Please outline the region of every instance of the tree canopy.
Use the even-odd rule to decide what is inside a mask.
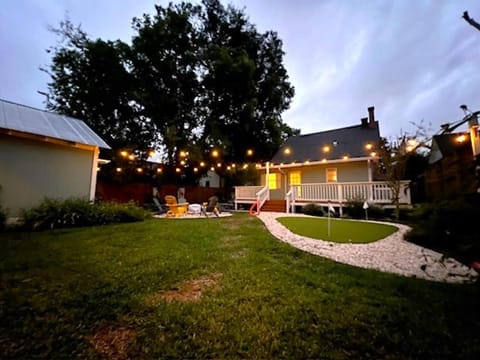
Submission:
[[[203,160],[215,149],[221,154],[222,160],[232,162],[244,162],[248,149],[251,160],[269,160],[286,138],[300,132],[283,123],[281,114],[289,107],[294,91],[283,63],[282,42],[274,31],[260,33],[244,12],[231,6],[224,7],[219,0],[203,0],[199,6],[185,2],[155,7],[155,12],[132,20],[134,35],[130,44],[117,40],[90,39],[84,31],[67,20],[62,22],[56,32],[60,39],[57,45],[51,48],[52,62],[46,71],[52,77],[48,87],[47,108],[62,113],[83,119],[116,150],[127,148],[141,156],[153,148],[162,150],[165,163],[180,166],[180,153],[188,150],[191,166]]]

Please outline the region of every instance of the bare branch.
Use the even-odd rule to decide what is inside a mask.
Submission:
[[[465,20],[467,23],[475,28],[480,31],[480,23],[476,22],[474,19],[469,16],[468,11],[464,11],[462,18],[465,19]]]

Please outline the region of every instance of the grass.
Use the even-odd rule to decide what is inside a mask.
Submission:
[[[154,220],[138,223],[32,233],[0,233],[0,358],[29,359],[33,357],[48,358],[275,358],[369,359],[410,359],[427,358],[474,359],[480,356],[480,315],[478,311],[479,285],[447,285],[351,267],[305,253],[273,238],[257,219],[241,214],[230,218],[183,221]]]
[[[397,229],[396,227],[389,225],[349,220],[330,219],[330,237],[328,233],[328,218],[288,217],[282,217],[277,220],[293,232],[306,237],[323,240],[327,240],[342,243],[367,243],[376,241],[384,238],[394,233]]]

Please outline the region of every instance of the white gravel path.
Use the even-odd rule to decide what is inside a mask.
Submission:
[[[445,258],[439,253],[403,240],[403,236],[410,228],[405,225],[390,223],[384,223],[397,227],[398,231],[383,239],[372,243],[362,244],[353,244],[337,243],[309,238],[295,234],[290,231],[276,220],[278,217],[293,216],[307,216],[302,214],[290,214],[267,212],[262,212],[258,217],[262,220],[269,231],[278,239],[304,251],[330,259],[340,263],[411,277],[415,277],[439,282],[458,283],[469,283],[477,280],[478,272],[451,258]]]

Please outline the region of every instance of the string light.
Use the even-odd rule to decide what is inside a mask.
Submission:
[[[457,135],[456,139],[455,139],[457,143],[461,143],[465,142],[467,138],[465,134],[462,134],[458,136]]]
[[[213,157],[218,157],[219,155],[219,154],[218,150],[213,150],[211,154]]]
[[[327,145],[325,146],[324,146],[322,150],[323,150],[324,153],[326,153],[330,151],[330,147]]]
[[[116,172],[122,172],[122,168],[118,167],[116,168]]]
[[[253,150],[252,149],[248,149],[246,153],[248,157],[249,156],[252,156],[253,154]]]
[[[127,157],[128,156],[128,152],[126,151],[121,151],[120,154],[122,157]]]
[[[287,148],[284,149],[284,154],[288,155],[291,154],[291,149],[287,147]]]
[[[139,173],[142,173],[143,171],[143,169],[142,168],[138,168],[135,170]]]
[[[367,150],[371,150],[373,147],[374,146],[370,143],[367,143],[365,146],[365,147]]]
[[[157,170],[157,173],[162,173],[163,169],[162,171],[162,168],[157,168],[156,172]]]

